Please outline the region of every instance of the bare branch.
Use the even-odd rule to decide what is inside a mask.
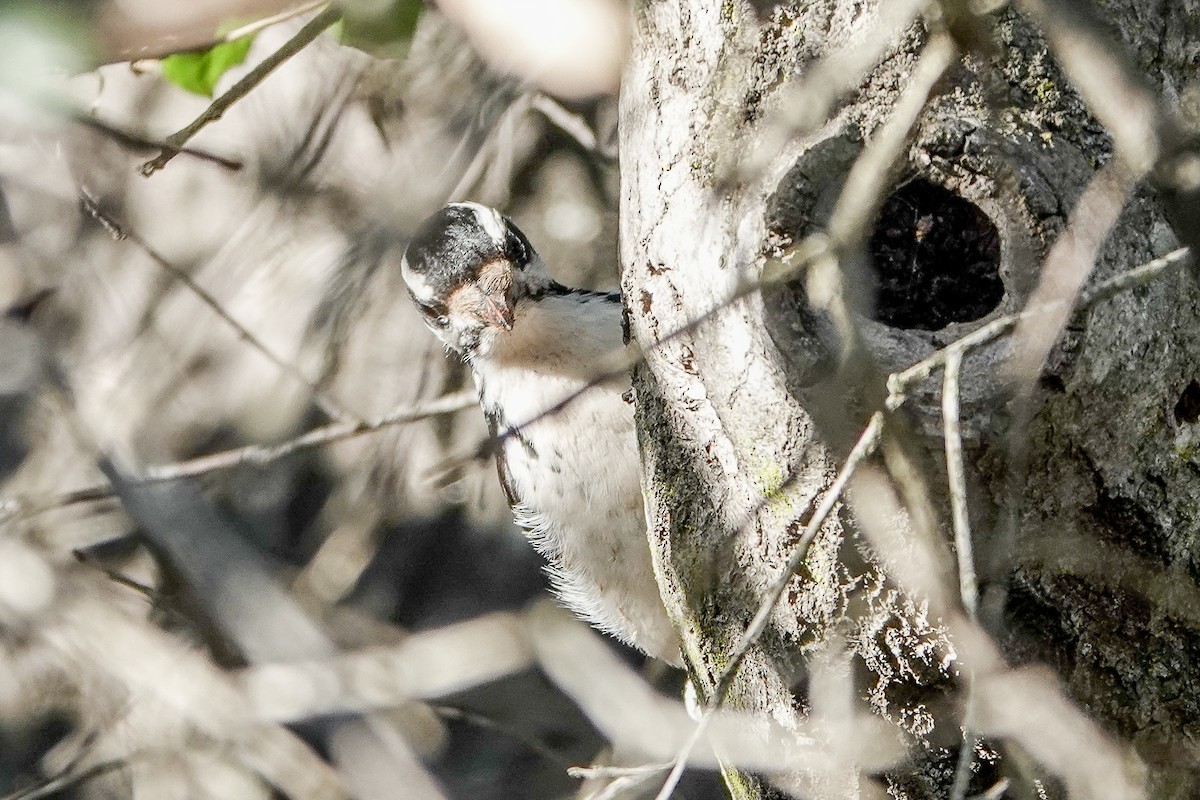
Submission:
[[[855,161],[847,178],[830,220],[828,233],[835,241],[844,246],[865,236],[877,215],[884,191],[889,184],[888,175],[902,154],[904,145],[938,82],[958,58],[958,47],[948,35],[936,32],[926,45],[904,91],[901,95],[888,119]]]
[[[794,85],[787,88],[775,116],[764,125],[761,145],[753,149],[737,167],[743,181],[760,174],[768,161],[776,157],[788,142],[828,120],[835,102],[859,83],[894,43],[898,34],[911,23],[928,4],[930,0],[893,0],[879,5],[868,29],[849,43],[835,50],[811,68],[803,71],[803,77]]]
[[[618,156],[613,148],[602,147],[595,132],[581,115],[569,110],[551,96],[538,91],[532,96],[531,107],[542,114],[549,121],[572,138],[586,151],[606,160],[613,160]]]
[[[901,0],[880,5],[870,27],[853,44],[839,48],[818,63],[813,69],[805,71],[797,93],[796,115],[797,131],[808,130],[827,120],[837,99],[859,85],[872,67],[879,62],[898,37],[930,4],[929,0]]]
[[[959,383],[962,359],[962,353],[957,353],[948,357],[945,365],[942,402],[944,431],[944,441],[952,515],[954,538],[958,561],[960,596],[969,617],[974,618],[978,604],[976,578],[966,492],[966,482],[959,417]]]
[[[278,580],[272,571],[192,483],[185,481],[148,485],[135,483],[136,471],[105,456],[100,463],[131,518],[178,569],[212,620],[251,663],[278,663],[336,656],[337,647],[318,622]],[[407,740],[387,721],[369,713],[338,718],[322,731],[321,744],[327,748],[352,794],[367,800],[391,796],[388,786],[404,785],[412,798],[442,799],[442,794],[413,753]],[[238,714],[258,723],[266,711],[249,702],[250,696],[234,687]],[[393,677],[415,683],[418,677],[453,680],[454,670],[432,676],[411,670],[393,670]],[[295,705],[295,698],[277,691],[267,696],[279,706]],[[272,688],[306,686],[305,682],[280,681]],[[417,646],[418,663],[431,661]],[[302,691],[307,698],[321,694]]]
[[[1025,309],[1018,313],[1001,316],[935,352],[925,359],[888,377],[889,398],[886,405],[890,410],[906,402],[908,389],[929,377],[937,369],[943,367],[948,359],[956,354],[960,356],[970,350],[994,341],[1008,334],[1023,318],[1052,311],[1060,307],[1062,301],[1052,301],[1048,306]],[[1084,292],[1074,311],[1079,313],[1119,294],[1150,282],[1175,269],[1188,263],[1192,257],[1187,247],[1180,248],[1140,266],[1117,275]]]
[[[1002,778],[980,795],[976,795],[972,800],[1002,800],[1002,799],[1010,787],[1010,780],[1007,778]]]
[[[206,735],[229,742],[238,760],[257,772],[290,797],[335,799],[347,796],[335,771],[285,727],[257,721],[227,676],[200,653],[147,623],[129,619],[86,581],[76,581],[72,591],[63,595],[64,604],[56,633],[48,643],[78,667],[77,677],[86,685],[97,686],[99,680],[113,681],[129,690],[129,702],[150,703]]]
[[[488,716],[456,706],[448,705],[433,705],[429,708],[441,718],[465,723],[481,729],[494,732],[520,744],[547,761],[565,768],[568,774],[574,777],[590,777],[576,773],[580,771],[587,772],[588,768],[570,766],[567,759],[542,741]],[[487,654],[472,654],[477,657]]]
[[[728,658],[728,664],[717,681],[713,695],[708,704],[712,708],[719,707],[730,686],[739,665],[765,630],[771,614],[786,590],[787,586],[805,560],[809,548],[827,519],[840,501],[847,484],[859,465],[874,452],[879,443],[884,424],[884,413],[880,411],[873,414],[831,486],[822,495],[821,500],[785,565],[767,590],[754,616]]]
[[[166,481],[197,476],[247,465],[262,466],[300,452],[376,431],[389,427],[453,413],[473,406],[478,402],[474,390],[463,390],[428,402],[399,408],[376,420],[344,421],[314,429],[275,446],[253,445],[237,448],[166,465],[147,467],[141,479],[148,482]]]
[[[1012,351],[1005,369],[1019,394],[1027,392],[1041,370],[1045,360],[1071,314],[1071,307],[1093,269],[1100,249],[1117,220],[1140,176],[1130,171],[1122,161],[1114,161],[1093,177],[1071,213],[1068,225],[1055,242],[1044,262],[1038,284],[1027,302],[1028,308],[1041,307],[1047,309],[1044,313],[1023,318],[1018,322]]]
[[[655,772],[647,772],[642,774],[630,774],[619,776],[596,792],[587,796],[584,800],[618,800],[623,797],[628,797],[629,793],[646,783],[654,776]]]
[[[243,669],[234,679],[257,719],[275,722],[294,722],[314,717],[397,707],[416,699],[442,698],[519,672],[532,666],[532,653],[521,620],[508,613],[495,613],[408,636],[395,647],[375,647],[352,653],[337,653],[314,659],[260,664]]]
[[[671,770],[659,791],[655,796],[654,800],[669,800],[677,787],[691,755],[705,734],[710,722],[713,718],[713,714],[709,711],[704,713],[694,728],[691,735],[679,750],[674,760]]]
[[[328,0],[310,0],[310,1],[261,19],[248,23],[207,41],[181,48],[167,49],[146,53],[128,53],[131,68],[136,72],[144,70],[147,62],[160,61],[172,55],[187,53],[203,53],[221,44],[235,41],[242,38],[256,34],[262,30],[316,10],[326,4]]]
[[[849,721],[856,735],[833,743],[827,742],[821,730],[801,720],[796,729],[786,728],[767,716],[751,712],[722,709],[706,714],[700,724],[708,728],[697,736],[697,724],[680,702],[666,699],[651,688],[599,640],[599,635],[547,600],[533,606],[527,616],[535,656],[552,681],[574,699],[606,738],[620,747],[646,755],[651,759],[670,758],[673,765],[682,749],[694,747],[687,760],[716,767],[724,760],[756,770],[783,771],[804,769],[823,774],[854,764],[866,770],[880,770],[904,755],[898,741],[882,720],[864,714]]]
[[[978,593],[968,510],[966,482],[959,417],[960,405],[960,376],[963,354],[953,354],[947,359],[944,372],[942,405],[944,443],[955,547],[957,556],[960,597],[969,619],[975,620],[978,606]],[[973,719],[973,680],[968,677],[966,689],[967,697],[964,715],[963,736],[953,784],[951,788],[951,800],[963,800],[969,785],[976,738],[972,731]]]
[[[1200,196],[1200,157],[1194,132],[1181,110],[1170,105],[1132,63],[1128,49],[1110,35],[1106,20],[1099,18],[1096,7],[1081,0],[1022,0],[1017,6],[1045,31],[1054,55],[1087,104],[1113,137],[1117,159],[1126,163],[1138,180],[1149,174],[1159,188],[1162,201],[1182,242],[1194,249],[1200,248],[1200,221],[1195,212]],[[1193,266],[1193,275],[1200,281],[1200,266]]]
[[[1148,173],[1162,155],[1166,140],[1175,136],[1163,130],[1170,125],[1170,119],[1157,95],[1141,76],[1127,64],[1125,50],[1105,33],[1090,4],[1073,0],[1020,0],[1017,5],[1040,25],[1047,34],[1055,56],[1092,110],[1112,135],[1118,151],[1118,158],[1126,162],[1138,179]]]
[[[648,764],[632,767],[610,766],[572,767],[568,768],[568,774],[575,778],[586,779],[649,775],[665,772],[673,767],[672,761],[654,764]]]
[[[133,243],[159,266],[175,278],[237,333],[244,340],[283,372],[308,388],[317,406],[333,419],[342,420],[352,419],[353,415],[343,409],[312,382],[295,366],[277,354],[260,339],[232,316],[216,298],[193,279],[189,273],[172,263],[138,235],[127,228],[110,213],[104,210],[85,187],[81,187],[80,200],[82,209],[105,228],[115,240],[127,240]]]
[[[341,19],[341,10],[333,6],[328,6],[307,23],[281,47],[258,64],[224,93],[215,99],[204,112],[191,123],[165,139],[166,143],[172,150],[163,150],[160,155],[140,167],[141,174],[148,177],[165,166],[185,143],[206,126],[217,120],[235,103],[255,88],[278,67],[313,41],[325,30]]]
[[[229,170],[240,170],[243,166],[242,162],[198,148],[182,146],[176,147],[166,141],[152,138],[140,133],[128,130],[88,114],[78,109],[70,109],[64,112],[75,123],[92,130],[112,140],[124,148],[136,151],[146,151],[159,150],[177,155],[185,155],[203,161],[210,162]]]
[[[500,149],[501,132],[530,109],[533,96],[533,92],[524,92],[510,102],[498,117],[468,164],[457,182],[447,195],[447,202],[459,201],[473,195],[473,191],[485,173],[496,151]],[[464,142],[470,138],[469,133]]]
[[[252,445],[202,456],[171,464],[147,467],[141,479],[142,484],[198,477],[209,473],[231,469],[241,466],[262,466],[300,452],[395,426],[453,413],[474,406],[477,401],[473,390],[463,390],[428,402],[410,406],[403,406],[376,420],[338,422],[311,430],[295,438],[274,446]],[[11,498],[0,501],[0,522],[19,516],[29,516],[82,503],[113,499],[116,495],[110,485],[102,484],[57,494],[40,500]]]
[[[74,789],[93,779],[128,766],[130,759],[123,758],[103,762],[75,771],[68,771],[41,782],[32,787],[16,791],[4,796],[3,800],[39,800],[44,797],[57,796]]]

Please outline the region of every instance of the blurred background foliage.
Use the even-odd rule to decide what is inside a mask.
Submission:
[[[564,283],[611,288],[616,286],[615,98],[612,90],[554,97],[529,76],[496,69],[438,9],[412,0],[349,2],[335,10],[339,22],[286,60],[186,143],[170,138],[298,33],[324,7],[263,0],[28,2],[0,4],[0,309],[0,468],[0,796],[175,797],[342,796],[396,796],[396,772],[359,764],[339,743],[351,719],[367,719],[368,736],[416,754],[402,797],[571,797],[581,785],[565,768],[603,757],[604,742],[579,711],[534,667],[515,670],[490,683],[370,714],[326,713],[253,735],[201,721],[233,709],[202,688],[251,679],[262,664],[400,645],[411,635],[525,605],[546,591],[540,563],[512,523],[489,462],[438,475],[435,467],[472,445],[485,430],[473,402],[410,424],[373,425],[381,415],[470,389],[464,368],[446,357],[411,310],[396,269],[409,230],[445,201],[470,197],[511,212]],[[371,430],[251,464],[236,448],[286,444],[305,432],[341,424]],[[291,762],[306,791],[254,748],[265,742],[303,742]],[[620,6],[601,2],[616,24],[585,32],[616,53],[626,47]],[[221,453],[219,467],[183,470],[189,477],[147,484],[143,479]],[[713,796],[713,776],[698,775],[679,796]],[[647,669],[668,696],[678,697],[679,679]],[[176,156],[156,171],[144,164],[161,153]],[[333,785],[318,781],[325,761],[334,765]],[[487,662],[483,649],[457,658]]]

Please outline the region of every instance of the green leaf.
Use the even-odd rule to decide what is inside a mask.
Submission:
[[[216,83],[225,72],[244,61],[254,38],[253,34],[227,42],[222,42],[205,51],[172,54],[162,60],[162,72],[166,79],[186,90],[203,96],[212,97]]]

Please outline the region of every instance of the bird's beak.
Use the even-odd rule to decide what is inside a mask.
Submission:
[[[513,282],[513,265],[504,259],[495,259],[481,267],[476,279],[476,286],[481,296],[477,307],[481,318],[488,324],[498,326],[507,331],[513,330],[514,314],[509,298],[509,291]]]
[[[469,283],[452,292],[446,302],[448,308],[469,317],[473,317],[488,326],[500,327],[505,331],[511,331],[514,323],[514,312],[508,298],[507,285],[498,286],[490,291],[486,291],[476,283]]]
[[[512,266],[501,258],[483,265],[474,279],[466,282],[451,292],[446,300],[446,307],[468,319],[473,319],[490,327],[498,327],[507,332],[514,328],[514,308],[509,296],[513,283]]]
[[[487,322],[501,326],[506,331],[512,331],[514,316],[513,311],[507,300],[505,292],[484,295],[484,311],[482,316]]]

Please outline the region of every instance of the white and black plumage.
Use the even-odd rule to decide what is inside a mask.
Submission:
[[[678,639],[664,609],[652,569],[641,495],[633,408],[622,396],[631,387],[627,378],[595,386],[558,411],[543,413],[586,385],[623,348],[620,295],[567,288],[552,279],[540,257],[514,224],[495,210],[472,202],[446,206],[426,221],[408,245],[402,264],[403,276],[412,297],[430,329],[471,367],[482,407],[494,435],[512,430],[497,457],[500,476],[517,521],[548,561],[554,588],[564,603],[582,617],[645,652],[671,662],[679,661]]]

